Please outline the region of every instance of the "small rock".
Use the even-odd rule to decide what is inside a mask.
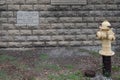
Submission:
[[[85,76],[88,77],[95,77],[96,74],[95,71],[91,70],[85,70],[84,73]]]

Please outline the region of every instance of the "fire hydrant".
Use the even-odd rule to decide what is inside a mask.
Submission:
[[[97,36],[99,40],[100,39],[102,42],[102,50],[99,51],[100,54],[106,56],[113,56],[115,54],[111,49],[111,42],[115,40],[115,36],[113,30],[112,32],[112,28],[111,27],[110,29],[111,25],[107,20],[103,22],[99,28],[101,29],[97,32]]]
[[[102,46],[102,48],[99,52],[100,55],[102,55],[103,61],[103,75],[106,76],[111,76],[111,55],[112,57],[115,53],[111,50],[111,45],[112,41],[116,40],[115,39],[115,35],[111,27],[111,24],[106,20],[103,22],[102,23],[99,28],[99,30],[96,35],[97,35],[97,38],[101,40]]]

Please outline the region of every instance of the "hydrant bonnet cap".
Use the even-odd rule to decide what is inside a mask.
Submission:
[[[106,20],[103,22],[102,21],[102,26],[103,28],[107,28],[112,25]]]

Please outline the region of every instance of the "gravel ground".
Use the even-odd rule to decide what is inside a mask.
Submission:
[[[12,49],[1,49],[0,52],[0,80],[8,80],[7,77],[5,78],[6,74],[8,76],[9,80],[55,80],[53,79],[48,79],[48,76],[52,74],[54,75],[65,74],[69,74],[79,71],[84,75],[84,72],[86,70],[91,70],[96,72],[97,76],[96,75],[93,79],[92,77],[91,80],[107,80],[105,79],[100,79],[101,71],[102,64],[101,60],[102,61],[101,57],[97,52],[79,48],[40,48],[34,49],[36,48],[26,49],[14,49],[10,48]],[[114,80],[120,80],[120,76],[119,78],[120,72],[120,57],[119,53],[116,52],[116,55],[112,57],[112,78]],[[85,76],[83,77],[85,78],[80,80],[87,80]]]

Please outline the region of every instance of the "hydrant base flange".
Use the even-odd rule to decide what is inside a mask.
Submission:
[[[108,53],[107,53],[104,51],[100,50],[99,53],[100,55],[107,56],[113,56],[115,53],[112,51]]]

